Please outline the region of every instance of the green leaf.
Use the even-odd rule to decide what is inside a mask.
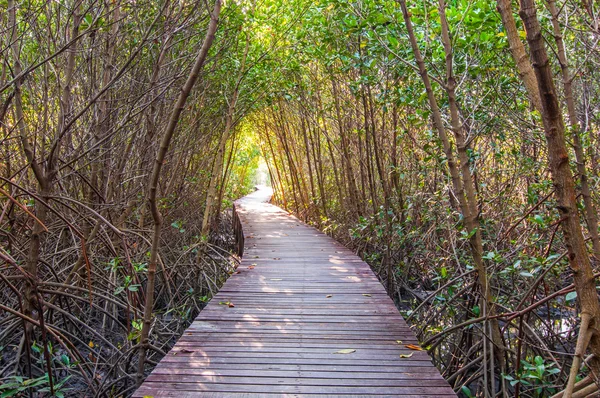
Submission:
[[[64,365],[69,366],[70,366],[70,359],[66,354],[62,354],[60,358],[61,361]]]
[[[462,386],[461,388],[461,392],[467,397],[470,398],[474,397],[473,396],[470,390],[467,386]]]
[[[574,291],[569,293],[565,296],[565,300],[568,301],[574,301],[577,297],[577,293],[578,292]]]

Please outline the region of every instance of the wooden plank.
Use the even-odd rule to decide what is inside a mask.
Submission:
[[[407,397],[455,397],[454,392],[432,364],[426,352],[408,349],[405,344],[418,344],[416,338],[367,264],[347,249],[326,235],[300,222],[285,211],[264,202],[269,194],[260,190],[236,203],[236,213],[240,219],[244,235],[244,256],[238,269],[229,279],[136,392],[133,397],[251,397],[272,396],[301,397],[305,396],[336,397],[402,396]],[[354,350],[348,353],[337,353],[344,350]]]
[[[398,387],[388,387],[368,386],[364,387],[354,386],[333,386],[289,385],[279,385],[275,384],[269,385],[221,383],[192,383],[148,382],[140,389],[152,388],[152,384],[159,388],[167,388],[173,391],[200,392],[209,391],[214,392],[229,393],[233,392],[242,393],[252,393],[256,394],[273,393],[286,394],[290,393],[307,394],[380,394],[400,396],[410,395],[423,396],[456,396],[451,389],[449,393],[447,387],[429,386],[423,386],[423,382],[420,386]],[[135,396],[139,396],[137,392]]]

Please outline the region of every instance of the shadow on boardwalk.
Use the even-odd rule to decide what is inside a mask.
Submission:
[[[237,202],[236,209],[241,221],[245,237],[244,256],[240,266],[138,390],[133,397],[180,397],[302,396],[309,395],[334,396],[378,396],[433,397],[456,396],[431,362],[426,352],[410,350],[404,345],[419,344],[368,265],[346,248],[317,230],[304,224],[283,210],[266,202],[272,193],[264,187]]]

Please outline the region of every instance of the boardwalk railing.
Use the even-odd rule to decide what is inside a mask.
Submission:
[[[245,240],[244,237],[244,233],[241,221],[239,217],[238,213],[236,209],[236,204],[234,203],[232,207],[232,211],[233,217],[232,216],[233,227],[235,242],[235,250],[237,255],[241,257],[243,256]]]

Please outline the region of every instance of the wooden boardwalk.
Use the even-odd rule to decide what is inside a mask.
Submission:
[[[136,392],[133,397],[246,397],[352,396],[457,397],[433,365],[425,351],[414,351],[404,346],[418,342],[368,265],[346,248],[317,230],[304,224],[278,207],[265,203],[271,193],[268,189],[262,189],[236,202],[236,206],[245,236],[243,259],[237,273],[232,275],[177,343]]]

